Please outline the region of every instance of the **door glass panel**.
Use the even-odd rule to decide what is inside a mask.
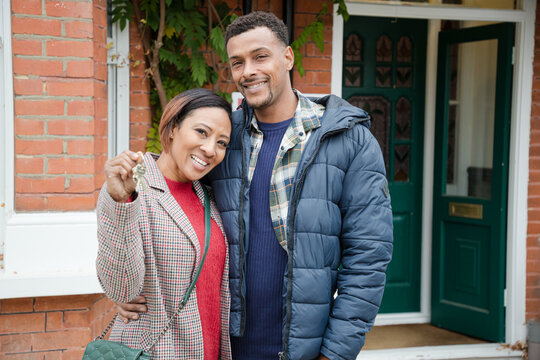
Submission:
[[[362,68],[359,66],[345,66],[345,86],[350,87],[358,87],[362,86]]]
[[[353,33],[347,37],[346,42],[345,61],[362,61],[362,41],[357,34]]]
[[[408,88],[412,87],[412,67],[398,67],[396,73],[396,87],[401,87]]]
[[[392,42],[390,38],[386,35],[381,35],[378,40],[377,42],[376,57],[376,61],[379,62],[391,62],[392,60]]]
[[[395,124],[395,140],[406,140],[410,139],[411,127],[411,106],[409,101],[406,97],[401,97],[398,101],[396,105],[396,110],[395,115],[396,119]]]
[[[473,197],[487,199],[491,199],[493,152],[496,77],[497,61],[497,40],[493,39],[452,45],[449,53],[450,75],[448,92],[450,97],[448,101],[446,195]]]
[[[394,182],[405,182],[409,181],[410,165],[410,146],[406,145],[396,145],[394,155],[395,156],[394,163]]]
[[[382,151],[387,173],[388,174],[389,158],[390,127],[391,121],[390,103],[384,96],[353,96],[348,99],[349,103],[362,109],[369,113],[372,119],[370,130],[379,143]]]
[[[392,72],[392,68],[390,67],[376,67],[376,72],[375,74],[376,80],[375,82],[377,87],[390,87],[392,78],[391,79]]]
[[[397,50],[397,61],[400,62],[412,62],[412,54],[413,52],[411,39],[407,36],[402,36],[399,41],[398,43]]]

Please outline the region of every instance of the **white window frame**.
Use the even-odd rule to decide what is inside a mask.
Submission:
[[[108,90],[108,154],[109,158],[113,157],[125,150],[129,149],[129,135],[130,131],[129,114],[130,82],[129,37],[129,21],[123,31],[120,28],[120,24],[117,22],[112,25],[112,37],[107,37],[107,43],[110,48],[108,49],[107,60],[108,80],[107,84]]]
[[[3,270],[0,266],[0,299],[11,298],[87,294],[102,292],[96,276],[95,261],[97,252],[96,215],[94,211],[78,212],[34,213],[17,213],[14,208],[15,191],[14,152],[14,138],[13,81],[11,39],[11,0],[2,0],[0,19],[1,23],[0,36],[3,42],[0,57],[0,63],[3,80],[0,86],[0,103],[4,120],[0,122],[0,138],[4,139],[4,149],[0,156],[0,204],[5,204],[0,209],[0,253],[4,254]],[[115,140],[117,150],[127,149],[129,145],[129,61],[126,66],[118,66],[116,99],[117,129]],[[117,60],[128,59],[129,47],[129,27],[122,32],[118,30],[116,42]]]
[[[14,119],[13,98],[13,86],[11,40],[11,1],[2,1],[0,8],[0,19],[2,23],[0,27],[0,108],[4,121],[0,121],[0,137],[3,141],[4,147],[0,155],[0,164],[4,164],[0,169],[0,254],[4,255],[6,220],[13,212],[13,201],[8,201],[8,199],[13,199],[14,189],[13,179],[14,159],[13,121],[9,121],[9,119]],[[3,259],[0,263],[0,273],[5,265]]]
[[[425,109],[423,199],[421,305],[421,312],[415,313],[378,315],[375,324],[379,325],[430,322],[432,220],[434,143],[437,43],[439,27],[438,22],[443,19],[450,20],[504,21],[516,23],[515,46],[515,63],[513,77],[509,173],[507,218],[506,307],[505,336],[507,344],[526,339],[525,314],[526,276],[526,257],[528,176],[522,174],[529,174],[529,143],[533,72],[536,2],[531,0],[521,0],[521,10],[500,10],[444,6],[444,10],[437,6],[381,4],[371,4],[356,2],[347,2],[349,15],[425,19],[429,19],[426,78],[426,102]],[[343,18],[337,15],[337,6],[334,6],[332,49],[332,74],[331,87],[332,93],[341,97],[343,56]],[[447,355],[451,352],[460,358],[467,357],[475,345],[466,345],[463,351],[454,347],[448,347]],[[362,359],[376,358],[392,359],[390,352],[367,355],[368,351],[364,351]],[[417,350],[412,356],[435,356],[434,352]],[[491,353],[495,356],[501,354],[498,344],[490,345]],[[484,351],[484,355],[490,355]]]

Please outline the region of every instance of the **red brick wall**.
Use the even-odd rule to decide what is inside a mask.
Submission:
[[[305,27],[314,21],[316,16],[322,8],[323,3],[327,3],[328,13],[324,18],[324,51],[322,54],[313,42],[308,42],[301,52],[303,56],[303,64],[305,71],[304,77],[300,77],[299,73],[295,70],[293,74],[293,87],[304,93],[310,93],[329,94],[331,90],[332,42],[332,25],[333,27],[332,14],[333,8],[332,1],[324,0],[299,0],[295,2],[295,7],[294,26],[295,24],[294,38],[297,38]]]
[[[103,180],[101,176],[103,157],[107,150],[105,141],[107,108],[106,101],[106,56],[104,36],[104,27],[106,23],[105,1],[88,1],[12,0],[13,61],[14,83],[15,133],[15,207],[17,211],[68,210],[92,210],[95,205],[95,189]]]
[[[94,126],[93,173],[94,177],[93,186],[94,189],[100,189],[105,181],[104,174],[104,164],[107,159],[108,153],[108,109],[107,102],[108,98],[107,83],[107,14],[106,12],[107,0],[93,0],[93,47],[94,51],[93,64],[94,73],[93,82],[93,90]],[[93,195],[97,198],[98,193],[96,190]]]
[[[102,295],[82,295],[78,296],[48,297],[0,300],[0,358],[7,360],[47,360],[51,359],[74,360],[81,360],[85,345],[99,335],[106,326],[114,314],[111,302]]]
[[[527,275],[526,306],[526,320],[536,319],[540,321],[540,45],[540,7],[537,6],[537,16],[535,28],[535,47],[532,103],[531,120],[530,147],[530,157],[529,161],[530,171],[529,175],[528,224],[527,249]]]

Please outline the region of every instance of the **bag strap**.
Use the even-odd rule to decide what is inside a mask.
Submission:
[[[211,235],[211,226],[210,203],[208,192],[203,184],[202,189],[204,193],[205,226],[205,236],[204,251],[198,268],[189,287],[181,300],[178,308],[174,315],[169,320],[161,332],[152,342],[152,343],[145,351],[151,350],[159,341],[161,337],[170,327],[180,312],[187,303],[199,277],[208,252]],[[116,314],[101,335],[95,339],[103,339],[113,325],[118,314]]]

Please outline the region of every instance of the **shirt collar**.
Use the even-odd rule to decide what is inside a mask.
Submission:
[[[321,118],[324,110],[323,106],[315,103],[310,100],[299,91],[295,89],[292,89],[298,99],[298,103],[295,111],[294,118],[289,127],[294,128],[296,133],[300,134],[301,133],[307,134],[312,130],[321,126],[320,118]],[[251,120],[251,125],[256,131],[260,131],[254,111]]]

